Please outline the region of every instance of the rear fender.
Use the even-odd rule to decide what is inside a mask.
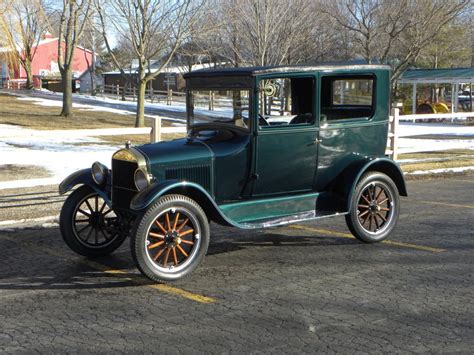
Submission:
[[[105,187],[97,185],[92,178],[91,169],[87,168],[75,172],[71,174],[62,181],[59,186],[59,194],[64,194],[72,189],[78,185],[85,185],[89,187],[94,190],[97,194],[103,198],[107,205],[112,206],[110,195]],[[109,173],[105,186],[110,186],[110,175]]]
[[[351,197],[355,192],[356,187],[361,178],[365,173],[372,172],[380,172],[390,177],[394,182],[398,189],[399,195],[403,196],[407,196],[407,190],[405,181],[403,173],[398,165],[392,160],[385,158],[378,158],[365,163],[365,165],[361,166],[357,174],[353,180],[347,195],[347,207],[349,212],[351,209]]]
[[[407,196],[407,190],[403,174],[398,165],[392,160],[385,158],[379,158],[375,159],[358,161],[345,169],[339,176],[333,184],[329,187],[329,191],[337,193],[340,197],[344,199],[346,205],[347,211],[351,211],[351,197],[355,192],[356,187],[362,176],[368,172],[380,172],[385,174],[393,180],[397,187],[398,191],[401,196]]]

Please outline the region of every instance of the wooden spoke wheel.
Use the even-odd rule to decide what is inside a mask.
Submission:
[[[60,227],[63,238],[68,246],[76,252],[82,255],[92,257],[106,255],[118,248],[123,242],[127,235],[122,218],[112,209],[107,205],[106,201],[93,190],[86,186],[81,186],[70,195],[65,202],[60,215]]]
[[[207,251],[209,240],[209,228],[207,217],[199,205],[194,201],[182,195],[170,195],[161,198],[146,211],[137,228],[136,232],[131,241],[131,248],[133,256],[138,268],[147,276],[153,280],[162,282],[173,281],[185,276],[195,269]]]
[[[100,248],[111,243],[116,236],[120,233],[119,226],[119,218],[113,210],[107,206],[105,200],[95,193],[91,193],[83,198],[77,205],[73,217],[73,230],[79,242],[90,248]]]
[[[173,208],[165,211],[156,218],[149,231],[145,242],[148,256],[153,263],[158,267],[169,269],[183,266],[187,262],[195,255],[200,243],[199,223],[195,219],[195,218],[188,210],[181,208]]]
[[[363,176],[357,186],[352,197],[351,205],[351,209],[346,217],[346,221],[349,228],[355,237],[365,242],[375,242],[383,240],[391,233],[397,222],[399,213],[399,199],[397,187],[394,183],[387,175],[376,172],[372,172]]]

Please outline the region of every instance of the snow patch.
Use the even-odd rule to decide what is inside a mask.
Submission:
[[[462,172],[474,170],[474,166],[468,166],[466,167],[446,168],[435,169],[429,170],[420,170],[408,173],[405,173],[405,175],[417,175],[434,174],[445,173],[458,172]]]

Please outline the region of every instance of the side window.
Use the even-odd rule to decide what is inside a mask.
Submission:
[[[312,124],[314,123],[315,117],[313,110],[314,106],[315,93],[314,89],[315,80],[311,77],[303,78],[276,78],[261,80],[259,86],[259,90],[258,109],[259,107],[258,121],[259,127],[263,129],[269,128],[286,126],[293,127]]]
[[[366,118],[372,116],[374,109],[374,103],[375,99],[374,94],[374,77],[370,76],[323,76],[321,82],[321,113],[328,121],[335,120],[355,118]]]

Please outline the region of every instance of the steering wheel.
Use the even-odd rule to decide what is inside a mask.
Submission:
[[[268,126],[270,125],[266,119],[265,118],[265,117],[260,114],[258,114],[259,127],[260,126]],[[245,125],[247,128],[249,125],[249,118],[247,117],[242,117],[242,121]]]

